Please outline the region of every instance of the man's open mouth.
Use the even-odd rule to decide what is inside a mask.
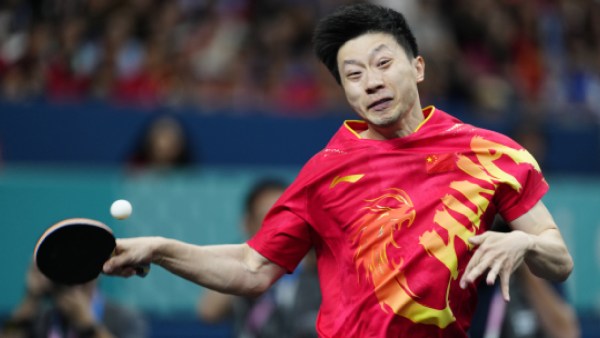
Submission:
[[[375,101],[368,106],[367,108],[370,110],[370,109],[381,110],[386,108],[389,107],[389,102],[393,101],[392,100],[392,98],[382,98],[382,99]]]

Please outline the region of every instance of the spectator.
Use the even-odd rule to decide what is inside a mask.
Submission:
[[[98,280],[94,280],[83,285],[69,286],[54,284],[43,275],[32,263],[26,276],[26,294],[22,301],[15,309],[10,319],[5,323],[0,336],[9,338],[40,337],[97,338],[108,338],[112,337],[127,338],[142,338],[147,336],[145,319],[137,312],[104,297],[98,288]]]
[[[198,302],[197,311],[200,318],[209,323],[217,322],[227,318],[233,318],[235,336],[242,338],[259,337],[263,338],[274,337],[307,338],[316,337],[315,324],[317,314],[321,299],[314,252],[310,252],[297,271],[293,274],[282,278],[270,291],[255,299],[235,296],[221,293],[207,289]],[[258,181],[250,190],[244,206],[243,227],[244,232],[248,238],[252,237],[259,229],[267,212],[284,191],[286,186],[283,182],[271,179]],[[267,314],[261,317],[256,315],[265,308]]]
[[[168,116],[158,116],[157,118],[151,119],[147,127],[142,129],[142,134],[132,156],[129,161],[134,168],[145,168],[160,169],[181,168],[193,163],[193,157],[187,133],[182,123],[174,117]]]
[[[333,93],[331,81],[323,80],[321,67],[310,56],[310,29],[322,13],[349,0],[275,2],[271,1],[111,1],[74,2],[11,1],[0,4],[0,88],[5,99],[26,100],[39,96],[75,100],[98,98],[114,103],[145,106],[194,104],[205,113],[217,111],[244,112],[264,111],[276,114],[310,115],[345,112],[343,97]],[[496,122],[521,113],[520,101],[535,101],[544,106],[544,113],[561,115],[575,105],[580,119],[598,118],[600,111],[599,95],[594,94],[600,86],[597,61],[600,37],[600,3],[592,1],[546,1],[532,2],[460,0],[441,1],[437,0],[409,1],[371,0],[406,12],[411,19],[421,23],[415,33],[429,62],[428,74],[437,80],[420,85],[422,96],[436,104],[470,104],[474,115]]]
[[[61,23],[58,28],[60,37],[58,50],[60,51],[54,55],[54,59],[49,64],[46,74],[46,92],[48,97],[54,101],[79,101],[87,97],[89,93],[91,70],[86,68],[82,61],[80,53],[86,26],[84,21],[78,18],[72,18]]]

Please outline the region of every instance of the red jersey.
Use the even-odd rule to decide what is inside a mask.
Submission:
[[[459,281],[474,250],[467,239],[488,230],[497,212],[509,222],[524,214],[540,200],[548,188],[537,163],[527,151],[506,136],[469,125],[433,107],[423,109],[425,120],[412,135],[389,140],[360,139],[359,133],[368,128],[364,121],[346,121],[324,149],[314,156],[303,168],[297,178],[268,214],[261,230],[247,243],[268,259],[292,272],[312,245],[316,249],[320,282],[323,298],[316,326],[320,337],[465,337],[477,301],[475,284],[461,290]]]

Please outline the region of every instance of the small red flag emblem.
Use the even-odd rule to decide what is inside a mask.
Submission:
[[[431,154],[427,155],[425,159],[426,169],[427,173],[439,173],[451,171],[456,168],[456,163],[457,157],[455,153],[444,153],[440,154]]]

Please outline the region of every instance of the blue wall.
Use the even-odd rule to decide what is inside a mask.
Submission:
[[[128,158],[150,122],[158,116],[168,114],[181,120],[184,124],[195,159],[202,164],[291,165],[301,165],[325,145],[331,136],[341,125],[342,117],[318,118],[290,118],[261,115],[245,116],[217,115],[205,116],[194,110],[177,110],[157,109],[152,111],[110,107],[102,104],[68,105],[61,106],[40,104],[12,104],[0,102],[0,145],[6,162],[43,162],[120,164]]]
[[[195,160],[204,165],[301,165],[325,145],[344,119],[356,118],[350,111],[342,112],[336,116],[303,118],[299,117],[277,117],[258,112],[249,112],[245,115],[231,115],[230,111],[222,114],[205,115],[195,109],[173,109],[161,108],[147,110],[110,106],[100,103],[90,103],[75,105],[52,105],[41,103],[26,103],[14,104],[0,101],[0,147],[4,160],[8,162],[49,162],[95,164],[121,164],[127,159],[137,144],[149,122],[159,115],[168,114],[179,119],[184,123]],[[600,125],[592,123],[571,122],[566,124],[550,120],[543,125],[548,147],[545,158],[540,159],[546,172],[600,174]],[[459,106],[448,106],[447,110],[465,121],[473,124],[509,134],[515,128],[514,121],[486,121],[478,119],[464,108]]]

